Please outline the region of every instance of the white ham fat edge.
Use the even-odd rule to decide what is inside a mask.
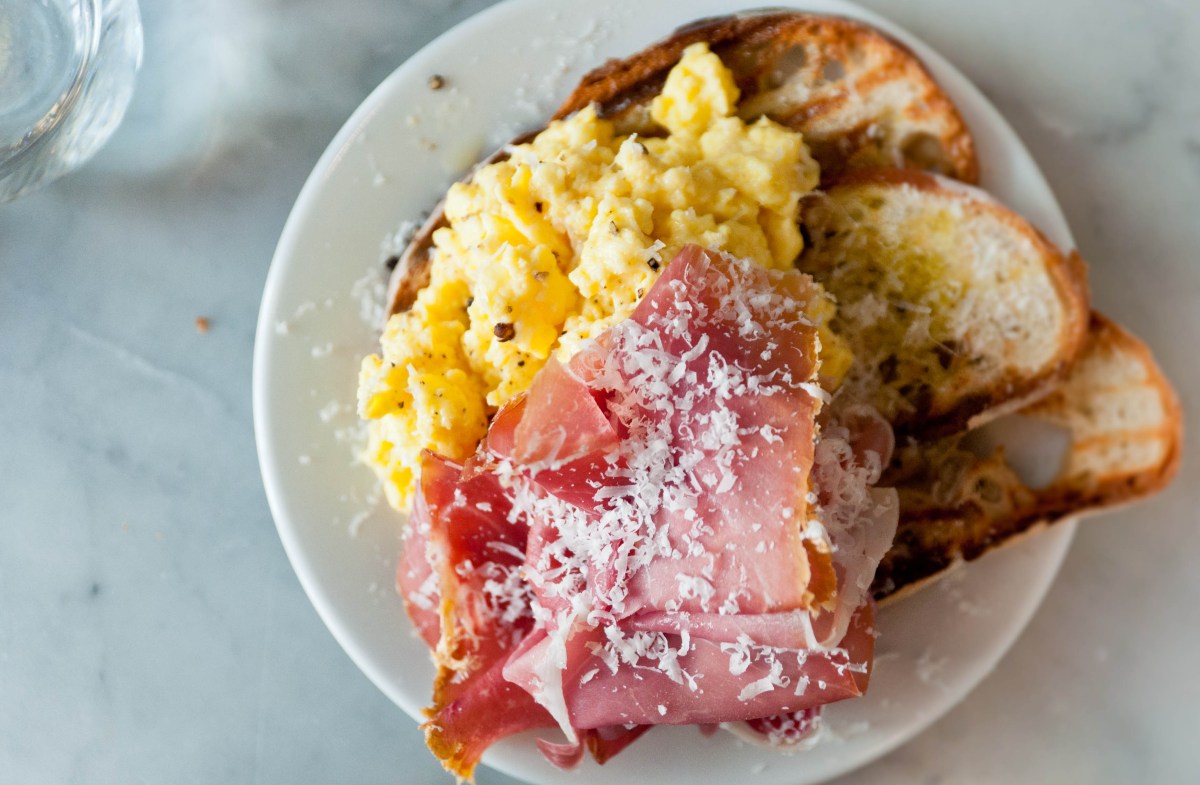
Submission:
[[[894,540],[899,518],[899,500],[895,489],[874,487],[890,458],[893,441],[890,426],[872,408],[857,406],[841,415],[845,422],[876,433],[851,433],[847,425],[834,420],[818,432],[813,472],[818,495],[827,497],[815,511],[814,522],[828,540],[839,576],[833,626],[825,638],[810,642],[811,648],[826,649],[836,646],[844,636],[853,614],[870,596],[870,588],[876,569]],[[866,448],[851,446],[856,436],[869,442]]]
[[[503,671],[504,677],[527,690],[537,703],[541,705],[559,725],[569,744],[579,743],[578,733],[571,723],[563,689],[562,676],[565,665],[565,653],[558,654],[555,649],[564,646],[566,637],[548,636],[532,647],[530,651],[541,649],[544,655],[533,660],[537,665],[522,672],[513,667],[514,663],[525,666],[531,658],[524,657],[506,664]]]
[[[721,723],[718,727],[741,741],[757,747],[787,754],[791,754],[811,749],[824,740],[829,734],[828,725],[819,714],[811,720],[813,724],[812,730],[796,741],[780,741],[753,728],[746,722]]]

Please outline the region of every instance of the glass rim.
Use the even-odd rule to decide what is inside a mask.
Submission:
[[[73,111],[85,88],[94,63],[99,53],[103,28],[105,0],[70,0],[69,7],[73,16],[79,14],[76,32],[83,44],[71,80],[48,111],[38,120],[26,134],[26,141],[0,162],[0,178],[17,170],[22,161],[33,153],[54,136],[56,130]]]

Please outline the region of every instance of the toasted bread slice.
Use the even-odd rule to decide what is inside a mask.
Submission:
[[[802,133],[825,178],[853,168],[891,166],[930,170],[973,184],[979,171],[973,140],[954,104],[907,48],[870,26],[848,19],[774,10],[702,20],[627,58],[611,61],[588,74],[553,116],[558,120],[594,102],[602,115],[614,121],[621,133],[660,134],[649,115],[650,102],[661,90],[666,76],[688,45],[705,40],[733,72],[742,97],[737,111],[746,119],[765,115]],[[418,292],[428,283],[432,234],[446,223],[439,203],[398,260],[389,283],[388,315],[410,308]],[[505,154],[501,151],[482,163],[492,162]],[[515,141],[528,141],[533,133]]]
[[[1178,471],[1182,439],[1181,411],[1175,393],[1143,342],[1100,314],[1093,314],[1085,348],[1066,380],[1049,395],[1019,413],[1069,433],[1069,445],[1057,476],[1041,489],[1031,487],[1006,460],[1002,451],[981,457],[963,448],[960,435],[929,445],[912,445],[900,450],[890,472],[900,494],[901,515],[897,538],[875,576],[875,597],[891,600],[907,595],[961,563],[972,560],[1031,531],[1072,516],[1093,512],[1152,494],[1166,486]]]
[[[650,100],[661,91],[666,76],[688,45],[704,41],[732,71],[741,94],[737,112],[747,121],[763,115],[801,132],[826,177],[849,169],[868,167],[901,167],[928,170],[971,183],[977,182],[979,169],[972,138],[957,109],[910,50],[874,28],[852,19],[775,10],[699,20],[631,57],[611,61],[589,73],[554,115],[557,120],[592,103],[624,133],[654,134],[656,130],[649,111]]]
[[[978,189],[915,171],[890,169],[850,172],[801,203],[801,222],[808,246],[796,264],[824,285],[838,301],[838,314],[831,326],[849,343],[856,359],[834,403],[867,403],[877,408],[902,436],[955,433],[979,417],[1031,399],[1053,387],[1077,355],[1088,329],[1088,293],[1084,265],[1077,255],[1063,255],[1029,223]]]

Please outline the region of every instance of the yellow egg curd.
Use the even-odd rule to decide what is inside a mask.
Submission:
[[[628,315],[678,250],[690,242],[753,260],[770,269],[790,269],[803,246],[797,222],[798,200],[818,184],[819,171],[800,135],[764,117],[748,124],[736,116],[738,90],[729,71],[704,43],[688,46],[650,109],[663,134],[620,136],[591,106],[544,129],[532,142],[510,148],[506,159],[485,166],[449,190],[443,207],[449,225],[435,232],[430,281],[410,310],[392,316],[383,334],[380,353],[363,359],[358,393],[360,416],[370,421],[366,460],[379,474],[391,504],[402,511],[410,508],[422,448],[460,460],[469,457],[485,434],[491,412],[525,390],[553,352],[566,360],[587,340]],[[835,338],[824,331],[825,361],[844,353]]]

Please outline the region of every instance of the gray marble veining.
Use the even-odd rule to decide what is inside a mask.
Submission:
[[[336,129],[375,84],[422,44],[483,6],[485,0],[351,0],[347,3],[164,0],[142,3],[147,26],[145,80],[123,129],[91,165],[40,193],[0,209],[0,783],[449,783],[427,754],[413,724],[357,671],[320,623],[283,555],[261,491],[251,429],[249,382],[256,309],[275,240],[301,183]],[[1096,304],[1148,339],[1192,412],[1200,402],[1200,365],[1195,361],[1200,305],[1200,15],[1193,1],[1030,0],[1001,4],[874,0],[866,4],[922,36],[976,81],[1012,122],[1045,171],[1089,260]],[[1200,752],[1191,739],[1200,680],[1192,665],[1200,634],[1193,620],[1200,595],[1195,449],[1188,448],[1182,481],[1154,502],[1085,524],[1043,609],[1006,659],[957,709],[907,745],[844,783],[1184,782],[1200,777]],[[483,785],[513,782],[482,770]],[[198,315],[211,321],[207,334],[196,331]]]

